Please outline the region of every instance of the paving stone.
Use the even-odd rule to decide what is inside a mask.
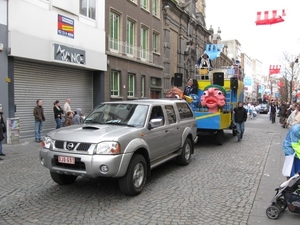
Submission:
[[[48,170],[41,165],[38,159],[38,152],[39,146],[30,141],[24,141],[18,145],[3,145],[3,150],[7,155],[0,163],[0,171],[4,171],[0,177],[0,224],[29,224],[74,225],[81,224],[146,225],[174,224],[185,225],[214,225],[247,224],[261,180],[264,175],[264,170],[274,136],[281,132],[279,124],[276,128],[270,124],[267,115],[260,115],[255,120],[247,121],[245,135],[241,142],[237,142],[236,137],[232,137],[231,132],[225,130],[225,143],[221,146],[213,145],[213,139],[209,137],[203,137],[195,146],[195,152],[189,165],[182,167],[173,162],[169,162],[153,170],[151,175],[148,179],[144,191],[139,195],[134,197],[124,196],[119,192],[117,180],[106,179],[78,178],[74,184],[63,186],[58,185],[52,181]],[[279,184],[274,184],[272,191]],[[267,132],[274,129],[273,133]],[[261,216],[266,216],[264,211]]]

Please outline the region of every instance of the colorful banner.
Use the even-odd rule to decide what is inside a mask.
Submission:
[[[64,16],[58,14],[58,31],[57,31],[59,35],[60,35],[75,39],[74,38],[74,20]]]

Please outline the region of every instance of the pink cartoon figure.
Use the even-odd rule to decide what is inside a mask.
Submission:
[[[201,104],[202,106],[206,106],[208,108],[208,112],[215,113],[219,111],[217,110],[225,106],[225,99],[226,93],[225,89],[221,86],[219,85],[213,84],[204,88],[203,93],[201,97]]]

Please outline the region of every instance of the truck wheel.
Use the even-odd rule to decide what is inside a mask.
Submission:
[[[143,189],[146,181],[147,175],[147,164],[145,159],[142,155],[138,154],[135,154],[132,158],[128,167],[127,172],[123,177],[119,179],[119,185],[120,191],[124,194],[134,196],[134,195],[138,195]]]
[[[176,159],[178,163],[179,164],[184,166],[189,164],[191,158],[191,154],[193,149],[193,146],[191,141],[188,137],[185,141],[181,154],[182,155],[179,155]]]
[[[215,133],[216,143],[218,145],[222,145],[224,141],[224,131],[222,130],[218,130],[216,134]]]
[[[53,181],[60,185],[67,185],[75,182],[75,181],[77,177],[77,176],[72,175],[60,174],[53,172],[50,171],[51,179],[52,177]]]

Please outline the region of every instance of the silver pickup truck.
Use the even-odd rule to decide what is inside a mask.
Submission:
[[[120,191],[127,195],[138,195],[143,189],[147,178],[150,174],[151,169],[171,159],[176,158],[177,162],[182,165],[188,165],[194,150],[194,143],[198,142],[196,122],[193,112],[186,101],[173,99],[150,99],[146,100],[122,101],[118,102],[105,102],[96,107],[85,119],[83,124],[66,127],[54,130],[48,133],[45,137],[43,143],[43,147],[40,151],[40,158],[41,164],[49,169],[52,179],[57,183],[61,185],[70,184],[74,182],[78,176],[97,177],[105,177],[118,178]]]

